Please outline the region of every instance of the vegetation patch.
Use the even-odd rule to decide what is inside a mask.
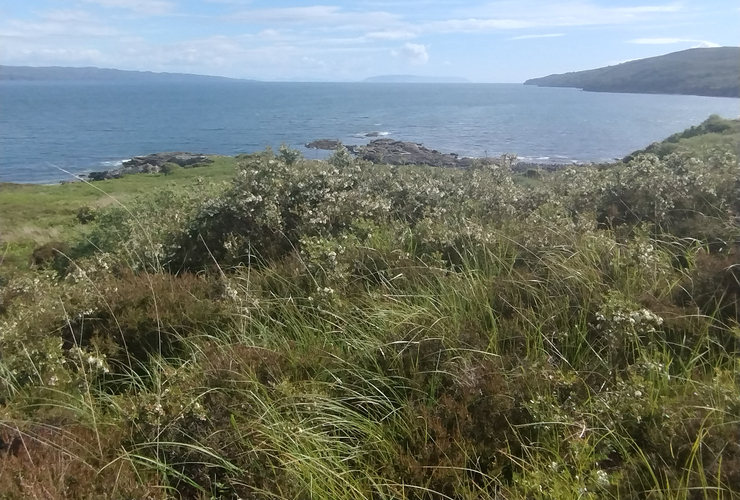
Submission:
[[[57,228],[67,247],[38,240],[21,261],[21,239],[6,242],[11,259],[3,264],[0,286],[0,498],[221,499],[271,498],[376,499],[740,499],[740,326],[738,259],[740,173],[736,152],[719,141],[717,148],[679,148],[663,157],[646,152],[612,165],[573,167],[527,179],[511,173],[512,156],[462,169],[380,165],[353,158],[341,147],[326,161],[308,161],[289,148],[237,157],[236,166],[214,163],[208,172],[233,170],[230,182],[199,181],[196,168],[140,175],[94,184],[120,190],[109,204],[83,184],[49,187],[9,186],[10,192],[36,189],[65,208],[58,216],[16,194],[18,223]],[[738,123],[714,119],[700,133],[688,132],[676,142],[726,134]],[[31,268],[25,263],[35,246],[54,254]]]

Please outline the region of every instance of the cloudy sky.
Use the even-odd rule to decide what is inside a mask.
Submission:
[[[342,0],[135,0],[4,0],[0,5],[0,64],[42,66],[93,66],[126,69],[194,73],[269,80],[350,81],[381,74],[412,74],[434,76],[462,76],[476,82],[518,82],[541,75],[592,68],[699,46],[740,45],[740,11],[737,0],[569,0],[498,0],[490,1],[458,0]]]

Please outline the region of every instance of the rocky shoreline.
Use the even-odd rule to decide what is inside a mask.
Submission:
[[[425,165],[449,168],[466,168],[473,164],[474,158],[460,156],[454,153],[448,154],[426,148],[421,144],[390,139],[377,139],[364,146],[347,146],[348,150],[359,158],[376,163],[381,163],[393,165]]]
[[[493,164],[497,162],[499,158],[479,158],[460,156],[454,153],[443,153],[437,150],[427,148],[419,143],[400,141],[385,138],[374,140],[365,145],[345,145],[348,151],[359,158],[376,163],[381,163],[395,165],[424,165],[448,168],[467,168],[478,162]],[[539,170],[554,171],[564,167],[569,164],[524,162],[518,161],[512,167],[514,171],[525,172],[529,170]],[[305,147],[312,149],[335,150],[342,145],[341,141],[326,139],[309,142]]]
[[[100,171],[90,172],[87,176],[89,180],[94,181],[120,178],[125,175],[141,173],[158,173],[166,169],[165,165],[171,164],[186,168],[205,166],[213,162],[209,156],[198,153],[197,154],[185,152],[163,152],[147,155],[134,157],[129,160],[123,162],[121,167],[114,169]]]
[[[427,148],[423,144],[383,138],[374,140],[365,145],[349,145],[345,146],[350,153],[363,160],[392,165],[425,165],[446,168],[469,168],[474,162],[495,164],[499,158],[477,158],[461,156],[454,153],[443,153],[437,150]],[[130,158],[123,162],[121,167],[106,170],[90,172],[86,177],[91,181],[96,181],[120,178],[129,174],[166,172],[167,166],[175,165],[185,168],[190,168],[206,166],[214,162],[209,156],[201,153],[177,152],[164,152]],[[531,169],[552,171],[566,166],[559,164],[546,164],[518,162],[513,166],[515,171],[524,172]],[[343,145],[339,140],[323,139],[308,143],[304,146],[311,149],[334,150]]]
[[[423,144],[383,138],[374,140],[365,145],[349,145],[345,146],[348,151],[359,158],[376,163],[381,163],[393,165],[425,165],[450,168],[465,168],[471,166],[475,158],[463,157],[453,153],[442,153],[436,150],[426,148]],[[304,147],[312,149],[335,150],[342,145],[341,141],[328,139],[323,139],[308,143]]]

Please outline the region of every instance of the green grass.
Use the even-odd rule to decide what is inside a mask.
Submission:
[[[641,153],[653,153],[662,158],[670,154],[683,151],[692,153],[698,156],[705,156],[716,151],[740,151],[740,120],[736,119],[732,120],[723,119],[716,115],[712,115],[700,125],[692,127],[682,132],[673,135],[663,141],[655,143],[642,150],[632,153],[626,157],[626,162]]]
[[[100,208],[120,203],[125,204],[137,196],[165,187],[186,187],[195,184],[200,177],[209,182],[229,181],[235,173],[235,157],[216,156],[213,163],[206,167],[186,169],[176,169],[173,174],[139,174],[126,176],[120,179],[94,182],[77,182],[65,184],[45,185],[0,183],[0,255],[5,255],[4,266],[19,268],[26,267],[29,256],[36,246],[51,241],[66,241],[74,239],[84,232],[85,227],[79,224],[76,216],[81,207]]]
[[[664,160],[642,155],[629,164],[568,169],[534,180],[513,178],[505,165],[458,170],[371,165],[338,153],[327,162],[300,160],[291,151],[224,160],[218,172],[238,175],[213,189],[195,179],[196,171],[179,171],[173,176],[137,176],[101,183],[122,205],[83,185],[29,186],[29,192],[49,194],[35,205],[17,190],[6,208],[27,207],[15,221],[56,228],[71,245],[75,260],[0,276],[0,499],[204,499],[585,500],[737,500],[740,496],[740,305],[738,230],[737,156],[688,154]],[[87,226],[75,225],[76,206],[107,203]],[[59,219],[53,205],[69,212]]]

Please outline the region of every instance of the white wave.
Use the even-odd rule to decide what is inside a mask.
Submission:
[[[127,159],[115,160],[105,161],[99,162],[100,167],[101,166],[108,167],[118,167],[122,166],[123,162],[128,161],[131,159],[129,158],[125,158]]]
[[[357,137],[363,137],[367,138],[378,137],[382,137],[389,136],[391,132],[385,131],[370,131],[372,132],[368,132],[357,134],[354,135]]]

